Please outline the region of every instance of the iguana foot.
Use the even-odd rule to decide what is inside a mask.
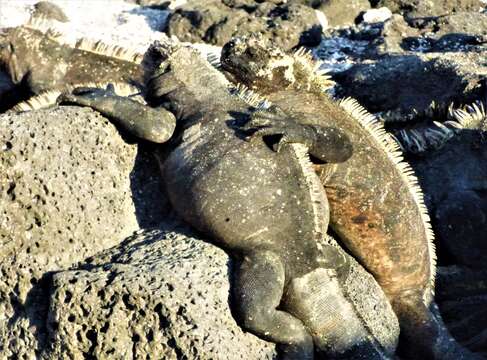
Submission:
[[[245,131],[254,131],[249,137],[281,135],[280,140],[273,145],[274,151],[278,152],[286,145],[292,143],[299,143],[307,146],[311,155],[324,162],[332,162],[330,163],[343,162],[352,156],[352,146],[347,136],[336,128],[302,124],[290,117],[277,107],[273,106],[265,111],[258,111],[253,114],[251,118],[241,129]]]
[[[275,253],[268,251],[254,252],[245,256],[237,273],[236,280],[233,286],[237,313],[241,319],[244,328],[267,340],[278,343],[282,358],[288,360],[312,360],[314,356],[314,347],[312,338],[301,321],[290,314],[281,310],[277,310],[282,298],[285,284],[285,270],[280,258]]]
[[[157,143],[162,143],[168,140],[172,136],[176,124],[176,120],[173,114],[162,108],[154,108],[147,106],[125,97],[118,96],[115,92],[111,83],[106,89],[92,88],[77,88],[70,94],[63,94],[57,99],[59,104],[77,105],[89,107],[112,119],[115,123],[132,134],[140,138]]]

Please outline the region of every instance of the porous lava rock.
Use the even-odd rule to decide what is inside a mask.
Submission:
[[[35,358],[38,351],[44,344],[47,291],[46,280],[51,272],[66,268],[87,257],[118,243],[143,225],[149,225],[164,216],[164,201],[147,201],[146,195],[157,197],[160,192],[158,172],[151,159],[133,144],[127,143],[109,121],[88,108],[64,107],[19,114],[8,113],[0,116],[0,335],[0,354],[6,357]],[[141,182],[148,193],[139,192]]]
[[[235,36],[242,36],[248,34],[261,33],[266,38],[270,38],[279,46],[287,50],[303,45],[314,46],[320,42],[322,27],[314,10],[306,5],[281,2],[276,2],[217,0],[204,1],[198,0],[192,0],[178,8],[171,14],[165,31],[171,36],[175,34],[181,41],[198,42],[204,42],[215,45],[223,45]]]
[[[185,228],[181,227],[171,230],[167,225],[165,230],[159,229],[141,231],[117,246],[90,258],[78,268],[53,275],[53,288],[50,300],[48,327],[51,346],[48,354],[50,358],[82,358],[87,356],[92,358],[179,359],[273,359],[275,355],[275,344],[266,342],[249,333],[243,331],[232,316],[230,304],[230,279],[231,268],[227,254],[217,247],[192,236]]]

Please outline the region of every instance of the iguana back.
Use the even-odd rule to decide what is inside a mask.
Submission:
[[[403,161],[399,147],[391,136],[386,133],[379,122],[353,99],[335,101],[325,93],[331,82],[318,71],[320,64],[313,61],[310,55],[301,50],[291,56],[265,43],[257,37],[234,40],[223,47],[221,62],[223,69],[228,72],[230,78],[256,91],[303,123],[337,127],[349,137],[353,146],[353,156],[342,164],[327,164],[316,166],[330,202],[330,225],[350,251],[375,277],[387,295],[400,322],[402,338],[409,344],[405,350],[416,358],[453,359],[474,358],[475,355],[460,347],[451,337],[443,324],[433,301],[435,266],[435,254],[431,227],[420,189],[410,166]]]

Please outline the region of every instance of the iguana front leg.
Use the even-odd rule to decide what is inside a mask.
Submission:
[[[170,139],[174,131],[176,124],[175,116],[164,108],[154,108],[144,105],[125,97],[118,96],[113,90],[113,86],[109,85],[106,89],[90,88],[79,88],[74,90],[72,94],[63,94],[58,99],[58,103],[67,104],[72,104],[90,107],[113,120],[115,124],[119,125],[130,133],[140,138],[157,143],[162,143]]]
[[[274,150],[279,152],[284,145],[291,143],[300,143],[306,145],[310,154],[321,161],[328,163],[337,163],[345,161],[352,156],[352,146],[347,136],[342,132],[336,128],[316,125],[302,125],[274,106],[266,111],[259,111],[253,114],[252,118],[243,128],[243,130],[255,130],[251,136],[282,135],[281,139],[274,145]]]
[[[280,304],[284,292],[285,280],[285,274],[284,265],[278,255],[270,251],[253,252],[245,255],[237,272],[235,283],[233,287],[237,314],[241,319],[243,327],[255,334],[265,339],[279,344],[282,350],[281,359],[294,360],[312,360],[314,356],[314,347],[312,338],[302,321],[290,314],[277,308]]]

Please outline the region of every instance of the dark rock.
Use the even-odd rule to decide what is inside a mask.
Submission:
[[[5,114],[0,117],[0,207],[0,340],[0,353],[7,358],[14,356],[36,359],[36,351],[43,347],[45,339],[46,294],[49,272],[66,268],[85,258],[120,242],[143,224],[152,225],[164,216],[164,198],[161,194],[159,173],[152,160],[135,146],[124,141],[115,127],[97,113],[87,108],[64,107],[55,109],[17,114]],[[147,197],[155,197],[163,201],[147,201]],[[142,194],[139,187],[142,182],[146,193]]]
[[[1,70],[0,73],[0,113],[1,113],[12,107],[12,106],[16,104],[18,96],[16,93],[16,86],[9,75]]]
[[[170,16],[167,28],[167,34],[177,36],[181,41],[198,42],[205,42],[216,45],[222,45],[229,41],[233,36],[240,36],[253,33],[261,33],[267,38],[274,40],[276,44],[287,50],[291,49],[299,45],[313,46],[318,44],[321,38],[321,32],[322,28],[313,9],[304,5],[282,3],[277,4],[270,2],[217,0],[207,1],[200,1],[194,0],[180,7]]]
[[[377,33],[370,43],[370,49],[367,54],[371,58],[386,54],[403,53],[407,50],[410,50],[414,47],[404,41],[405,38],[417,38],[420,34],[418,30],[412,27],[410,27],[403,17],[398,14],[394,14],[391,19],[374,27],[378,29]]]
[[[463,298],[470,298],[487,295],[487,269],[472,269],[468,267],[463,267],[454,265],[456,266],[439,266],[437,270],[437,276],[435,293],[435,297],[438,302],[451,301]]]
[[[462,12],[441,17],[437,19],[436,24],[437,29],[432,36],[428,36],[434,40],[432,47],[432,51],[468,51],[471,47],[481,45],[487,43],[487,13],[478,13],[472,12],[468,13]]]
[[[469,52],[471,53],[427,54],[415,54],[386,56],[375,61],[368,61],[355,65],[348,70],[336,75],[336,81],[340,84],[339,96],[350,96],[355,98],[372,112],[395,110],[409,112],[413,109],[421,111],[427,108],[432,101],[448,104],[452,102],[459,104],[471,103],[482,96],[485,76],[487,69],[482,52]]]
[[[466,129],[453,137],[446,145],[424,157],[412,158],[410,162],[418,176],[421,185],[426,195],[425,200],[431,214],[440,252],[444,256],[440,260],[473,268],[487,269],[485,258],[487,250],[486,236],[487,228],[487,168],[484,164],[487,160],[487,148],[480,131]]]
[[[487,281],[487,274],[485,270],[481,271],[471,270],[465,267],[450,266],[438,268],[438,303],[446,324],[453,335],[463,344],[472,350],[478,352],[484,352],[484,357],[487,350],[487,334],[485,330],[487,327],[487,291],[486,287]]]
[[[485,3],[480,0],[433,0],[429,1],[415,0],[379,0],[376,5],[378,7],[384,6],[388,7],[391,11],[400,13],[404,15],[408,18],[416,18],[433,17],[445,15],[460,11],[469,11],[476,12],[485,7]]]
[[[487,268],[485,257],[487,253],[487,243],[485,239],[487,227],[487,199],[483,197],[477,192],[473,190],[463,190],[451,189],[451,193],[447,194],[444,200],[435,205],[437,209],[434,214],[438,239],[456,263],[473,267],[482,267]]]

